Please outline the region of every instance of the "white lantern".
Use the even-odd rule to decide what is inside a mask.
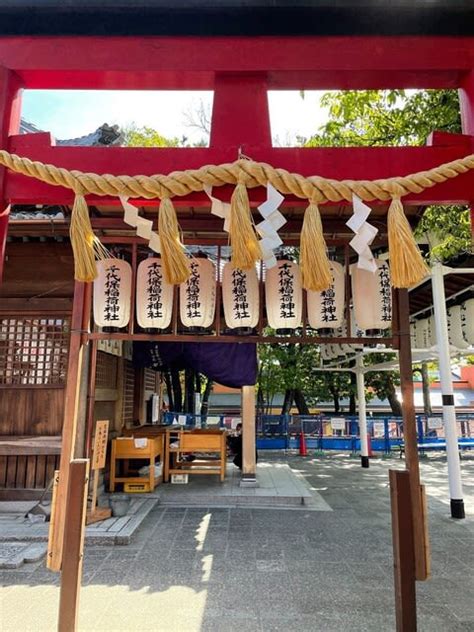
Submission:
[[[474,345],[474,299],[469,299],[461,305],[461,324],[464,337],[469,345]]]
[[[465,349],[469,347],[467,340],[465,339],[462,324],[461,305],[456,305],[447,309],[447,316],[449,339],[450,344],[459,349]]]
[[[392,309],[390,274],[389,265],[384,261],[379,261],[377,271],[373,273],[364,269],[358,268],[356,264],[351,266],[352,288],[352,292],[355,318],[358,328],[365,330],[371,330],[376,329],[383,330],[391,327]]]
[[[332,275],[332,282],[330,286],[327,290],[321,292],[311,291],[307,291],[307,302],[308,320],[309,326],[315,329],[336,329],[342,326],[344,316],[345,294],[345,276],[344,267],[340,264],[336,262],[330,262],[330,266]]]
[[[215,266],[209,259],[196,257],[190,260],[190,275],[187,281],[180,285],[180,316],[182,324],[186,327],[195,328],[209,328],[212,324],[214,320],[216,297],[216,283]]]
[[[266,270],[265,294],[266,298],[266,307],[267,319],[269,327],[278,330],[296,329],[301,326],[302,312],[302,291],[300,270],[297,264],[288,260],[279,260],[276,266]]]
[[[165,281],[162,260],[159,258],[154,257],[143,260],[139,265],[137,269],[136,286],[136,315],[139,326],[145,329],[166,329],[170,325],[172,316],[173,304],[173,286]]]
[[[245,271],[232,267],[231,262],[225,264],[223,269],[222,288],[222,296],[225,320],[226,324],[230,329],[243,328],[253,328],[257,326],[259,315],[259,287],[256,269],[254,268]]]
[[[420,320],[416,322],[416,349],[429,349],[436,345],[436,336],[434,332],[434,323],[431,318],[426,318]]]
[[[93,291],[93,312],[96,325],[109,328],[122,328],[128,326],[130,317],[132,267],[126,261],[114,258],[108,258],[97,262],[98,277],[94,280]]]

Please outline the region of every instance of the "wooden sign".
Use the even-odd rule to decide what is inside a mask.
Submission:
[[[101,469],[105,467],[109,424],[109,420],[99,420],[96,424],[96,428],[94,442],[91,469],[96,470]]]
[[[108,436],[109,424],[109,420],[100,420],[96,422],[96,426],[91,464],[91,468],[94,472],[92,487],[92,497],[91,508],[87,511],[86,524],[90,524],[96,522],[107,519],[111,516],[111,512],[110,508],[97,507],[97,500],[99,476],[99,470],[105,467]]]

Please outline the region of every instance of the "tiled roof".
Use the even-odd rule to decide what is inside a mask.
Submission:
[[[121,145],[123,141],[123,135],[118,125],[109,125],[105,123],[95,131],[84,136],[70,139],[60,139],[56,140],[56,145],[69,146],[114,146]],[[20,123],[20,134],[39,133],[43,131],[33,124],[22,119]]]

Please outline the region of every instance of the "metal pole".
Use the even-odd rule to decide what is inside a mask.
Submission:
[[[451,514],[453,518],[461,519],[465,518],[465,513],[462,486],[454,400],[454,395],[451,372],[451,364],[449,344],[443,269],[442,264],[437,262],[433,265],[431,278],[432,282],[433,300],[438,356],[440,379],[442,394],[442,405],[446,442]]]
[[[363,367],[363,361],[361,357],[358,357],[357,360],[355,374],[356,372],[357,392],[359,425],[361,453],[361,466],[365,468],[369,468],[368,444],[367,433],[367,420],[366,409],[365,386],[365,381]]]

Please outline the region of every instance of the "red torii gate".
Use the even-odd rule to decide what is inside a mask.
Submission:
[[[71,169],[100,173],[155,174],[235,161],[240,149],[254,159],[306,175],[317,174],[336,179],[373,179],[421,171],[474,152],[474,37],[297,37],[214,37],[126,37],[11,37],[0,39],[0,148],[29,158]],[[434,135],[432,145],[423,147],[389,148],[273,148],[271,142],[267,89],[380,89],[396,88],[459,88],[462,105],[463,135]],[[139,148],[55,147],[48,134],[18,136],[21,93],[23,88],[38,89],[214,89],[210,148]],[[0,168],[0,199],[3,209],[9,204],[72,204],[72,191],[29,179]],[[435,203],[471,203],[474,199],[474,176],[466,174],[421,193],[404,198],[404,204],[421,205]],[[3,261],[9,216],[5,212],[0,218],[0,271]],[[177,205],[207,206],[208,198],[196,193],[176,201]],[[73,315],[77,330],[81,329],[81,313]],[[102,204],[118,204],[116,199],[100,198]],[[99,198],[87,196],[91,204],[97,203]],[[79,351],[81,335],[73,342]],[[72,375],[79,371],[76,363]],[[257,200],[258,190],[251,196]]]

